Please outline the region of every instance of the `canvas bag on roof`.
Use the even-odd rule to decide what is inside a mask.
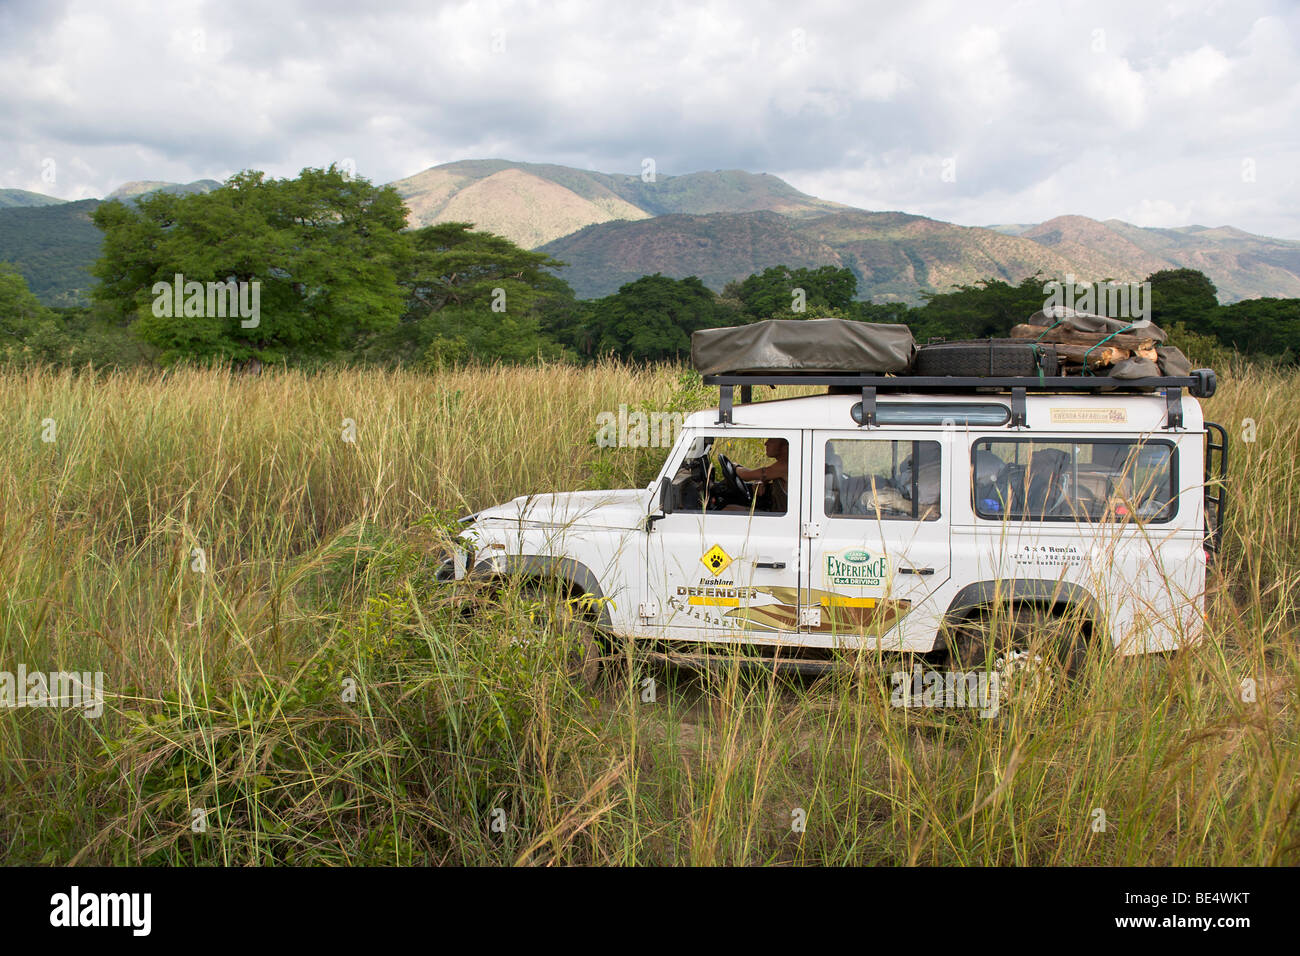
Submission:
[[[910,329],[905,325],[868,323],[835,318],[800,320],[767,320],[743,326],[695,331],[692,336],[692,365],[703,374],[806,372],[884,374],[905,372],[911,367],[917,349]]]

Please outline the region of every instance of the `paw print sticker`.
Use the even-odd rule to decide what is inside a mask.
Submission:
[[[731,564],[732,559],[720,546],[716,544],[703,554],[699,560],[715,575],[725,570]]]

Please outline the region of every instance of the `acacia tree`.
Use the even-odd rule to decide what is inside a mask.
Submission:
[[[447,222],[411,231],[403,236],[406,244],[399,281],[406,300],[400,323],[391,331],[375,336],[366,353],[374,357],[420,359],[437,364],[471,359],[525,362],[539,357],[559,357],[564,351],[541,329],[541,307],[546,300],[572,301],[572,293],[567,284],[548,271],[564,264],[542,253],[525,250],[504,237],[473,229],[469,222]]]
[[[273,180],[254,170],[238,174],[213,193],[180,196],[155,192],[133,204],[105,203],[97,209],[93,220],[105,234],[103,253],[93,272],[100,280],[94,298],[122,315],[134,315],[134,329],[141,338],[159,348],[164,361],[187,357],[273,360],[336,354],[360,333],[393,326],[402,314],[405,296],[396,279],[409,250],[402,234],[407,210],[395,190],[348,176],[333,166],[327,169],[304,169],[297,179]],[[241,315],[158,315],[156,285],[171,284],[179,273],[187,283],[258,283],[260,312],[255,323]]]

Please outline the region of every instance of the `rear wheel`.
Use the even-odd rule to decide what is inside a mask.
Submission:
[[[950,668],[965,671],[986,670],[997,675],[1000,695],[1004,701],[1043,702],[1061,693],[1069,680],[1083,665],[1086,644],[1077,622],[1049,609],[1028,605],[1018,605],[1010,608],[990,609],[950,629],[946,639]]]

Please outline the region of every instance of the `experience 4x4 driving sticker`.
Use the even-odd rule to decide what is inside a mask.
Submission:
[[[888,561],[885,555],[874,556],[861,548],[849,548],[836,552],[827,553],[824,557],[825,563],[824,569],[825,583],[829,586],[837,586],[881,587],[888,575]]]

